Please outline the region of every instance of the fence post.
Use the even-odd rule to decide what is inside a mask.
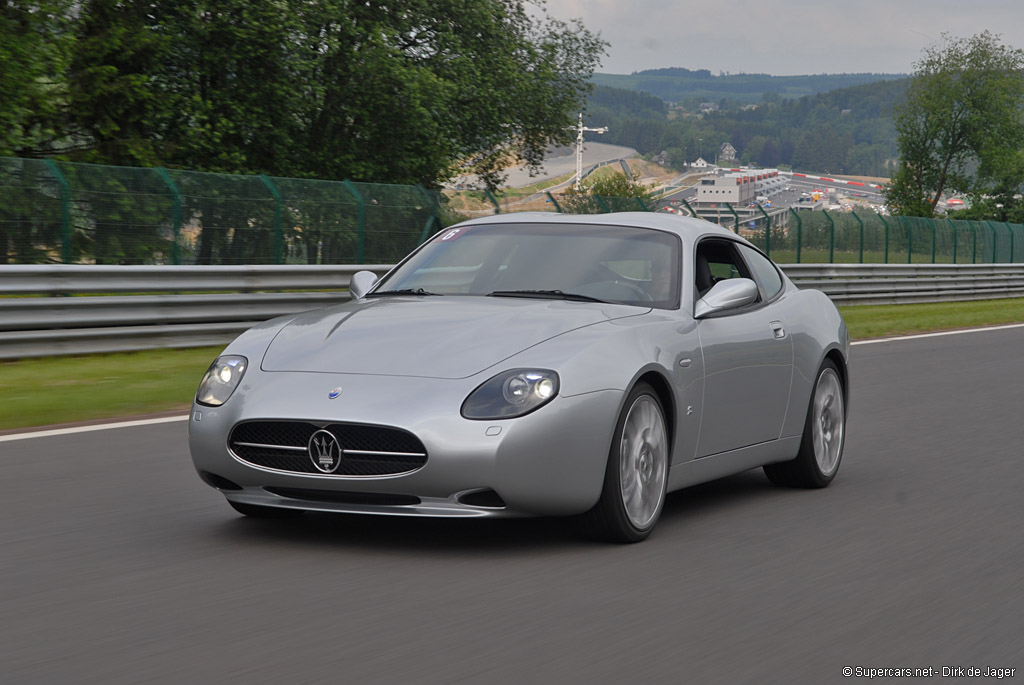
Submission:
[[[864,264],[864,223],[856,213],[851,210],[850,214],[855,218],[859,225],[859,263]]]
[[[802,221],[798,213],[791,207],[789,210],[791,212],[797,223],[796,259],[797,264],[801,263],[802,232]]]
[[[765,219],[765,254],[770,256],[770,239],[771,219],[760,204],[756,204]]]
[[[907,258],[907,264],[911,264],[912,244],[912,228],[908,220],[905,216],[901,215],[897,217],[902,225],[906,228],[908,237]]]
[[[729,202],[724,203],[731,213],[733,214],[735,223],[734,226],[734,232],[738,234],[739,230],[740,220],[738,214]]]
[[[822,212],[830,224],[830,239],[829,264],[834,263],[834,249],[835,227],[834,221],[827,212],[827,210],[822,210]]]
[[[936,264],[936,252],[937,230],[937,225],[934,219],[927,219],[932,226],[932,264]]]
[[[996,232],[990,221],[984,221],[984,222],[991,232],[992,252],[992,257],[990,263],[994,264],[998,262],[996,262]]]
[[[884,259],[883,263],[888,264],[889,242],[889,236],[890,230],[889,225],[882,214],[878,213],[877,215],[882,222],[885,228],[884,233]]]
[[[952,219],[947,218],[947,222],[949,223],[953,230],[953,262],[954,266],[957,262],[958,242],[958,228]]]
[[[1008,222],[1002,222],[1004,227],[1007,229],[1009,235],[1010,241],[1010,251],[1008,261],[1008,263],[1012,263],[1013,241],[1013,233],[1009,226]]]
[[[972,230],[972,264],[976,264],[977,231],[977,227],[972,222],[968,221],[968,224]]]
[[[499,202],[491,192],[490,190],[485,188],[484,191],[485,197],[494,205],[496,214],[500,214],[501,210]]]
[[[281,264],[283,261],[283,229],[282,224],[283,202],[282,197],[267,175],[261,174],[259,177],[270,192],[275,202],[274,217],[274,230],[275,242],[276,264]]]
[[[423,196],[431,208],[431,212],[422,230],[419,242],[423,243],[428,236],[432,225],[440,225],[440,221],[437,215],[439,208],[439,204],[435,203],[434,199],[424,187],[420,184],[416,184],[416,188]]]
[[[606,213],[610,213],[611,211],[609,207],[605,202],[601,196],[593,196],[602,209]]]
[[[57,182],[59,187],[61,202],[61,222],[62,244],[62,262],[66,264],[71,262],[71,189],[67,179],[51,159],[45,159],[44,163]]]
[[[549,192],[545,192],[548,198],[553,205],[558,213],[562,213],[562,209],[557,201],[553,195]]]
[[[681,201],[690,213],[693,218],[699,218],[699,216],[685,198],[681,198]]]
[[[167,186],[171,194],[172,200],[172,232],[173,236],[172,253],[172,264],[177,266],[180,262],[179,245],[180,230],[182,221],[182,214],[181,195],[179,190],[170,175],[164,167],[157,167],[156,172]]]
[[[365,261],[365,222],[366,218],[365,201],[360,193],[350,180],[346,179],[342,182],[345,187],[356,199],[358,203],[357,222],[357,262],[362,265]]]

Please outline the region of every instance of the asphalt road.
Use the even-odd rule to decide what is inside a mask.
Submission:
[[[855,346],[852,412],[841,474],[829,489],[811,492],[774,489],[758,470],[671,495],[659,529],[645,544],[613,547],[580,540],[569,523],[557,520],[443,521],[312,515],[286,523],[241,519],[192,473],[182,422],[0,443],[0,588],[0,683],[434,683],[848,682],[841,668],[970,667],[1016,668],[1015,679],[1024,678],[1024,478],[1021,459],[1024,440],[1024,328]]]
[[[508,177],[504,187],[514,188],[531,185],[543,180],[553,178],[569,173],[576,173],[575,143],[571,147],[558,149],[550,156],[545,159],[539,175],[531,176],[523,166],[508,170]],[[637,150],[628,147],[590,141],[585,141],[583,153],[583,170],[592,165],[616,159],[633,157]],[[452,184],[463,183],[474,185],[479,181],[475,176],[464,176],[455,180]]]

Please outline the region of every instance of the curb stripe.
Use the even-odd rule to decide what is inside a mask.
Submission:
[[[33,438],[65,435],[103,430],[153,425],[188,420],[189,414],[179,416],[135,420],[58,429],[36,431],[0,436],[0,443]]]
[[[912,340],[965,334],[972,333],[993,331],[1020,328],[1024,327],[1024,323],[1018,323],[1014,324],[1010,324],[977,328],[959,329],[957,330],[918,334],[863,340],[851,342],[851,346],[874,344],[895,341]]]

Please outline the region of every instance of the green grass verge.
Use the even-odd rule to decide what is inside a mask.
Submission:
[[[0,363],[0,430],[143,414],[187,409],[202,375],[221,348],[199,348],[182,350],[161,350],[118,354],[32,359]],[[1008,323],[1024,322],[1024,299],[1004,299],[974,302],[872,306],[846,306],[840,308],[854,339]]]
[[[859,339],[1001,324],[1024,322],[1024,299],[1000,299],[983,301],[922,304],[845,306],[840,308],[853,339]]]
[[[0,430],[106,418],[148,414],[173,410],[187,411],[203,373],[222,348],[175,349],[70,357],[56,357],[0,362]]]

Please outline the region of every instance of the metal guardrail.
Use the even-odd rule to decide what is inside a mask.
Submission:
[[[111,352],[160,348],[222,345],[256,323],[278,316],[347,301],[349,280],[356,271],[367,269],[383,275],[391,266],[379,265],[267,266],[190,266],[7,265],[0,267],[0,359]],[[945,265],[847,264],[793,264],[780,266],[799,287],[821,289],[838,304],[876,304],[955,301],[1024,297],[1024,264]]]
[[[791,279],[801,288],[812,288],[824,291],[837,305],[926,303],[1024,297],[1024,264],[994,264],[972,265],[934,264],[910,265],[884,264],[821,264],[817,265],[780,265]]]
[[[363,268],[383,274],[390,265],[247,266],[110,266],[88,265],[7,265],[0,267],[0,359],[112,352],[160,348],[222,345],[251,326],[274,317],[347,301],[350,276]]]
[[[2,265],[0,269],[0,296],[39,294],[68,295],[99,293],[139,293],[197,291],[226,291],[233,292],[291,290],[346,289],[352,274],[364,268],[382,273],[392,267],[386,265],[279,265],[241,266],[173,266],[33,265]]]

